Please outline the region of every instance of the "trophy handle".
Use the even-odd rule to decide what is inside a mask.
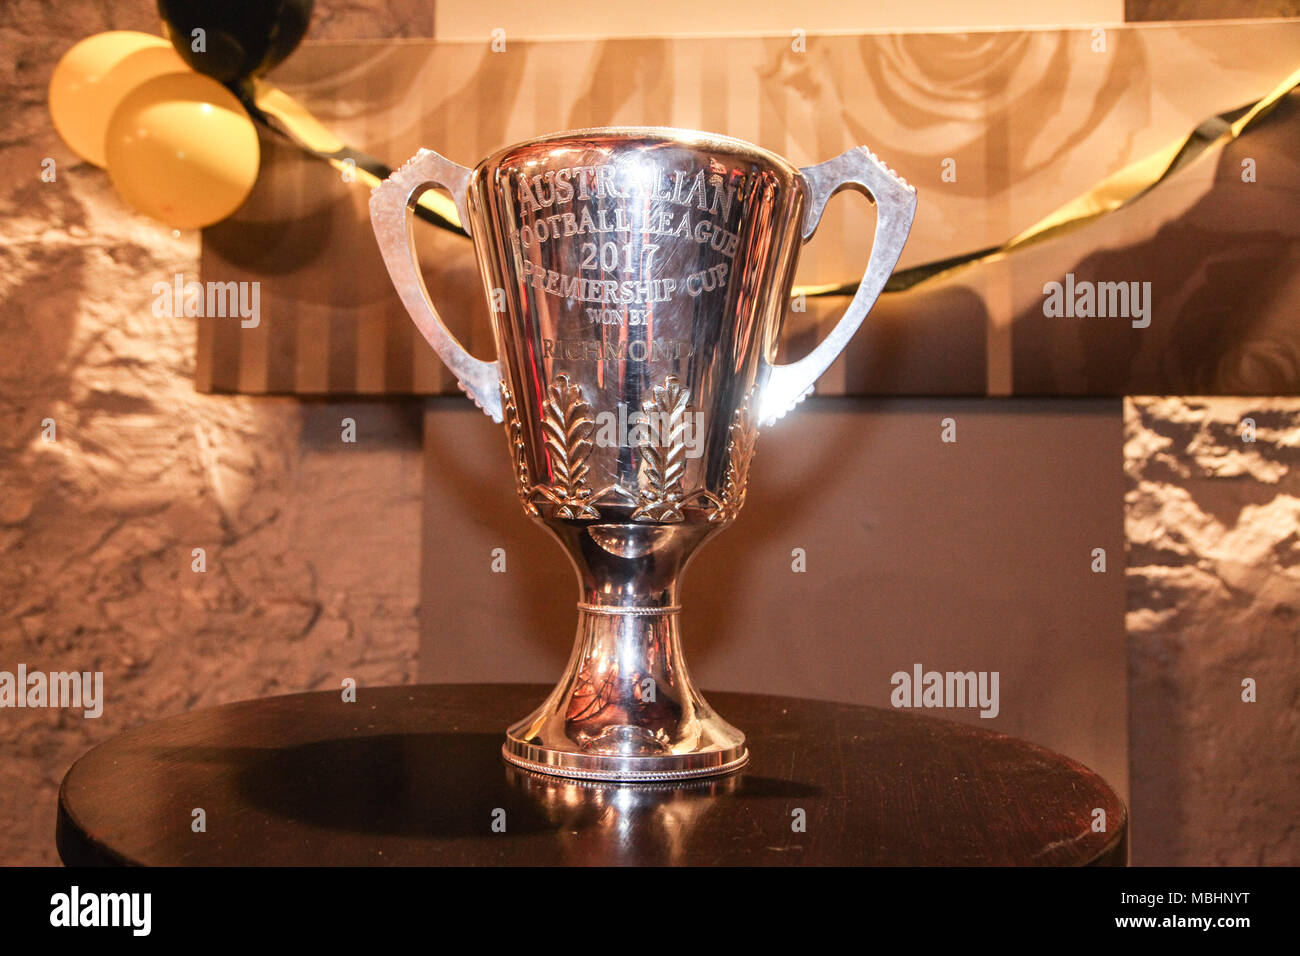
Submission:
[[[393,284],[418,329],[456,378],[462,390],[498,424],[502,421],[499,366],[496,361],[486,362],[473,357],[448,330],[431,301],[416,257],[411,230],[412,208],[424,191],[433,187],[444,187],[454,200],[461,224],[468,230],[469,226],[466,204],[471,171],[428,149],[420,149],[413,158],[373,190],[369,203],[372,226]]]
[[[869,261],[863,278],[847,310],[826,338],[805,358],[787,365],[772,365],[761,394],[760,423],[766,426],[777,420],[811,393],[815,382],[837,358],[859,328],[881,291],[899,259],[913,220],[917,201],[915,189],[895,174],[864,147],[856,147],[828,161],[801,170],[809,194],[804,216],[803,241],[812,239],[829,198],[843,188],[853,188],[867,196],[876,206],[876,227]]]

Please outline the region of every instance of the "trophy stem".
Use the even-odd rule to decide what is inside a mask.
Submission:
[[[562,680],[539,709],[509,730],[503,752],[509,762],[537,772],[580,778],[611,780],[667,780],[723,773],[738,769],[749,759],[743,735],[715,714],[691,681],[682,656],[676,588],[671,587],[655,596],[664,603],[630,606],[597,603],[589,592],[578,606],[578,622],[574,650]]]

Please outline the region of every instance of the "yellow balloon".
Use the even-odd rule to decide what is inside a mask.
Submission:
[[[110,116],[126,95],[143,82],[156,76],[189,68],[164,38],[134,31],[111,31],[92,36],[76,44],[58,61],[49,85],[49,107],[55,128],[67,145],[82,158],[101,168],[105,165],[104,138]]]
[[[257,131],[242,105],[225,87],[207,76],[188,71],[150,79],[126,96],[110,118],[105,141],[108,173],[122,197],[140,211],[175,228],[199,228],[226,218],[244,202],[258,175],[260,156]]]

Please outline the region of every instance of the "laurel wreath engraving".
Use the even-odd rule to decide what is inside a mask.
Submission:
[[[757,425],[752,390],[735,412],[729,430],[726,471],[718,495],[705,488],[686,491],[687,440],[695,411],[690,392],[675,375],[668,375],[642,404],[643,426],[638,443],[640,459],[636,490],[628,490],[616,484],[594,491],[589,483],[596,422],[591,404],[584,397],[582,388],[563,373],[555,375],[546,391],[541,425],[551,473],[551,483],[532,484],[525,454],[526,442],[517,404],[507,384],[501,383],[503,417],[514,454],[514,465],[519,496],[527,513],[540,517],[538,505],[544,500],[555,506],[553,517],[582,520],[602,518],[596,505],[612,492],[633,507],[630,517],[633,521],[672,523],[685,521],[684,509],[693,504],[706,508],[710,522],[734,520],[745,500],[748,472],[756,443]]]
[[[517,407],[510,389],[503,380],[500,385],[504,421],[508,437],[512,446],[516,479],[517,493],[525,512],[536,517],[539,513],[530,496],[531,488],[530,475],[525,456],[525,444]]]
[[[682,388],[677,376],[668,375],[664,384],[653,388],[652,397],[643,402],[643,410],[649,419],[657,423],[657,428],[646,428],[640,447],[642,452],[641,485],[638,506],[631,515],[633,520],[670,522],[679,522],[685,518],[681,510],[687,496],[682,493],[686,467],[686,433],[689,415],[693,413],[689,390]]]
[[[729,430],[728,463],[721,493],[721,506],[710,515],[709,521],[734,520],[745,501],[748,471],[754,452],[757,436],[757,424],[752,409],[752,389],[735,413]]]
[[[591,406],[583,397],[580,387],[571,383],[567,375],[559,373],[547,390],[547,399],[543,407],[543,428],[545,444],[548,450],[553,481],[550,485],[537,485],[533,489],[558,506],[555,517],[580,519],[599,518],[601,514],[589,503],[597,495],[588,487],[589,459],[593,444],[591,437],[595,427]]]

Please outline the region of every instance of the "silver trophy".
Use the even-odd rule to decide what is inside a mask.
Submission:
[[[759,427],[782,416],[809,393],[859,327],[900,257],[915,212],[916,191],[862,147],[802,171],[780,157],[741,140],[699,132],[656,128],[602,128],[551,135],[499,150],[471,170],[425,149],[372,192],[372,225],[393,283],[419,329],[476,404],[504,428],[523,510],[558,539],[576,567],[580,583],[576,642],[564,676],[539,709],[509,729],[502,751],[511,764],[542,773],[599,780],[667,780],[730,772],[749,760],[744,735],[713,712],[688,675],[680,646],[678,586],[682,572],[700,545],[737,518]],[[773,363],[801,244],[813,236],[829,197],[844,187],[857,189],[876,203],[875,237],[866,273],[843,317],[811,354],[790,365]],[[448,191],[473,242],[492,313],[497,360],[484,361],[471,356],[445,327],[429,297],[410,238],[411,208],[430,187]]]

